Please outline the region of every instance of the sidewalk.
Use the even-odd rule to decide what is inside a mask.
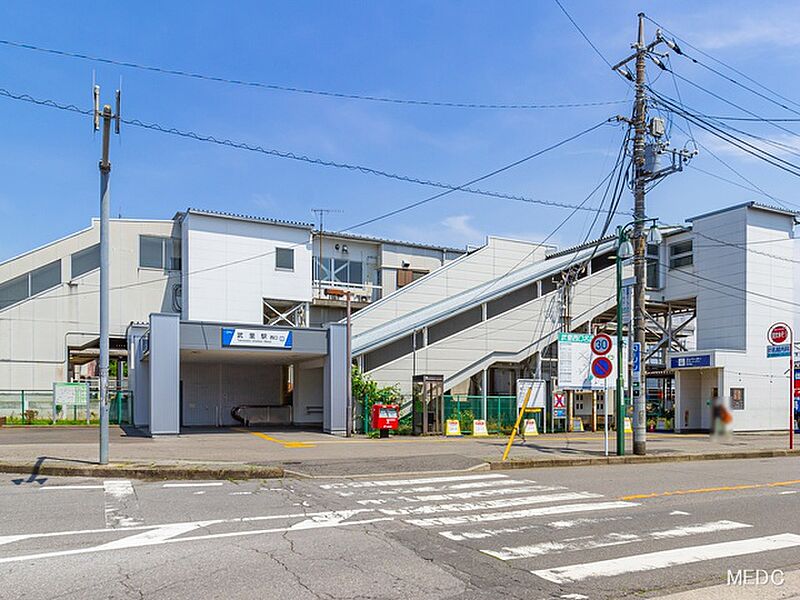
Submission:
[[[397,436],[382,440],[361,437],[341,438],[316,432],[293,429],[228,428],[197,430],[174,436],[151,439],[132,429],[112,427],[110,437],[111,466],[100,469],[94,465],[98,456],[98,429],[89,427],[25,428],[2,427],[0,431],[0,471],[26,473],[87,475],[165,478],[279,477],[284,475],[307,476],[352,476],[385,473],[439,472],[473,469],[589,465],[611,462],[645,462],[757,457],[786,455],[787,434],[739,434],[724,442],[714,441],[704,434],[683,435],[648,433],[647,457],[630,457],[631,435],[627,436],[628,457],[613,457],[614,439],[609,440],[612,457],[605,459],[602,433],[546,434],[515,442],[507,463],[499,463],[507,441],[505,437],[472,438],[416,437]]]

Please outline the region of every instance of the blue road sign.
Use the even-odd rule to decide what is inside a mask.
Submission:
[[[557,419],[561,419],[566,418],[566,409],[564,408],[557,408],[553,410],[553,417]]]
[[[779,345],[771,345],[766,347],[767,353],[767,358],[788,357],[790,356],[790,344],[781,344]]]
[[[599,379],[603,379],[609,376],[613,368],[611,361],[605,356],[596,357],[592,362],[591,367],[592,374]]]

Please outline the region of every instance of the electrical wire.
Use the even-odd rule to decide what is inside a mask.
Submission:
[[[764,90],[783,100],[800,108],[800,103],[789,98],[762,84],[745,73],[726,63],[697,47],[648,16],[645,16],[646,19],[680,42],[685,46],[691,48],[697,52],[749,81]],[[692,57],[686,57],[707,68],[709,68]],[[745,89],[755,93],[752,89],[745,87]],[[737,85],[744,87],[738,82],[733,82]],[[682,49],[680,54],[686,54]],[[727,78],[727,76],[723,75],[722,76]]]
[[[613,68],[610,62],[597,47],[573,18],[560,1],[561,0],[554,0],[560,9],[578,32],[594,51],[609,68]]]
[[[121,122],[131,126],[188,139],[262,154],[275,157],[321,166],[353,171],[409,183],[448,190],[447,194],[456,191],[477,195],[517,201],[560,208],[572,209],[575,205],[554,201],[544,200],[500,192],[469,187],[471,184],[456,185],[413,177],[355,164],[337,162],[281,150],[267,148],[246,143],[179,129],[155,123],[149,123],[136,119],[128,119],[120,118]],[[63,104],[50,100],[37,99],[27,94],[19,94],[0,88],[0,96],[33,104],[85,115],[92,115],[93,111],[79,108],[71,104]],[[613,120],[608,119],[519,161],[524,162],[589,133]],[[487,177],[481,177],[474,181],[479,181]],[[578,210],[592,210],[587,207]],[[420,203],[435,199],[431,198]]]
[[[691,163],[686,166],[710,176],[747,190],[757,192],[772,200],[782,206],[792,205],[800,207],[800,205],[781,199],[766,191],[744,175],[702,143],[695,140],[696,145],[715,159],[751,187],[744,186],[726,178],[704,170]],[[684,131],[677,123],[676,126],[679,130]]]
[[[691,113],[654,91],[650,90],[654,96],[663,106],[692,121],[695,125],[745,152],[787,172],[800,178],[800,165],[785,160],[759,147],[742,140],[731,134],[698,117],[695,113]]]
[[[456,102],[398,98],[312,89],[225,77],[107,58],[81,53],[43,47],[27,43],[4,39],[0,39],[0,44],[10,47],[87,61],[193,79],[277,91],[341,99],[367,101],[391,104],[463,109],[522,110],[581,108],[604,106],[623,103],[623,100],[570,103],[531,104],[519,103],[502,104],[494,103]]]

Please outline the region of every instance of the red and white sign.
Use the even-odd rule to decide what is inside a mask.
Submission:
[[[553,408],[565,408],[565,395],[562,393],[554,393],[553,402]]]
[[[786,343],[789,339],[790,334],[788,326],[783,323],[775,323],[768,329],[768,340],[771,345],[780,345]]]
[[[610,352],[612,348],[612,340],[610,336],[604,333],[599,333],[592,338],[591,343],[591,349],[594,354],[602,356]]]

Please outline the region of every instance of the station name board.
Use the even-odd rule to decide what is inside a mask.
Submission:
[[[273,348],[279,348],[292,349],[292,331],[276,329],[255,329],[233,328],[222,328],[222,346],[227,347],[233,347],[237,346],[246,347]]]

